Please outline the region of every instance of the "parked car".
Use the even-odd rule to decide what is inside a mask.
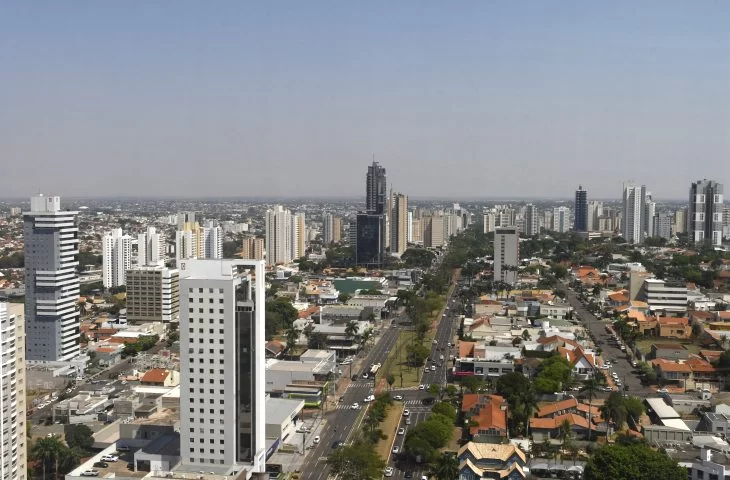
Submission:
[[[101,461],[110,462],[114,462],[118,461],[119,457],[112,455],[106,455],[101,457]]]
[[[406,408],[403,412],[403,416],[406,417],[408,417],[410,415],[410,411],[407,409]]]
[[[424,384],[420,384],[419,386],[419,390],[425,390],[425,386]]]
[[[92,469],[91,470],[87,470],[81,473],[81,476],[90,477],[95,477],[99,476],[99,471]]]
[[[313,444],[315,445],[319,444],[320,440],[320,436],[315,436],[313,439]]]
[[[405,433],[405,428],[399,428],[397,434],[400,435],[404,435]]]
[[[392,450],[393,455],[394,454],[398,454],[400,451],[400,450],[399,446],[394,446]]]
[[[98,468],[106,468],[108,467],[108,463],[106,462],[100,461],[93,463],[93,467]]]
[[[364,403],[368,403],[375,400],[375,396],[371,394],[371,395],[366,396],[363,400]]]
[[[389,466],[385,468],[384,472],[384,476],[388,477],[392,477],[394,473],[394,468]]]
[[[401,395],[395,395],[392,400],[401,401],[403,400],[403,396]]]

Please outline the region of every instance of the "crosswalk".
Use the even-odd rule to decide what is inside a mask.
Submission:
[[[430,410],[430,406],[424,406],[421,400],[407,400],[400,402],[397,402],[412,410],[414,409],[418,409],[422,407],[423,410]],[[335,410],[351,410],[351,404],[345,404],[341,403],[336,406]],[[360,404],[360,408],[365,408],[368,404]]]

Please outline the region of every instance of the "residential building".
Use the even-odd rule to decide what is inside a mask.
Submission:
[[[162,265],[149,265],[134,268],[127,271],[127,320],[132,323],[139,322],[169,322],[175,320],[179,313],[179,270],[168,268]]]
[[[31,210],[24,213],[25,270],[26,354],[27,360],[40,361],[67,361],[79,356],[79,315],[77,304],[79,296],[78,255],[78,239],[77,212],[61,210],[60,197],[38,195],[31,198]]]
[[[122,228],[116,228],[106,234],[102,239],[102,277],[104,288],[108,288],[122,286],[126,284],[126,272],[131,266],[131,236],[122,234]]]
[[[152,265],[156,265],[165,260],[165,246],[164,235],[157,232],[155,227],[148,227],[146,232],[138,235],[137,242],[138,249],[137,256],[137,263],[139,266]]]
[[[413,216],[414,211],[408,211],[407,214],[407,243],[413,243],[414,241]]]
[[[645,214],[646,194],[646,185],[639,187],[632,183],[625,183],[623,186],[623,220],[622,235],[627,242],[633,244],[641,243],[644,239],[644,234],[643,230],[645,222],[643,218]]]
[[[340,241],[341,237],[340,228],[341,230],[341,219],[331,213],[325,213],[323,216],[323,226],[322,239],[325,245],[329,245]]]
[[[266,452],[265,437],[265,354],[264,343],[265,265],[263,261],[249,260],[186,260],[181,263],[180,332],[181,370],[180,411],[186,413],[181,416],[180,441],[181,464],[207,471],[211,467],[228,467],[229,472],[238,472],[241,468],[254,472],[264,472]]]
[[[427,248],[439,248],[445,245],[447,237],[446,218],[442,215],[438,215],[436,216],[428,216],[423,218],[424,222],[424,246]]]
[[[280,205],[276,205],[274,208],[267,210],[265,218],[266,246],[266,265],[287,264],[291,263],[293,259],[292,234],[292,227],[293,223],[291,211]]]
[[[395,193],[392,197],[390,216],[390,225],[391,241],[390,243],[391,253],[400,255],[407,249],[408,223],[408,196],[401,193]]]
[[[265,260],[265,242],[264,238],[254,237],[247,237],[243,239],[242,258],[252,260]]]
[[[687,214],[688,208],[684,207],[679,209],[675,211],[674,220],[674,228],[673,232],[676,234],[683,233],[687,232]]]
[[[604,211],[603,206],[603,202],[597,201],[588,201],[588,208],[587,223],[588,231],[601,231],[600,226],[600,218],[603,217]]]
[[[724,202],[723,193],[723,185],[711,180],[704,179],[692,183],[690,189],[687,223],[687,229],[690,240],[697,244],[706,244],[717,246],[722,244]]]
[[[524,230],[522,230],[527,237],[531,237],[535,235],[539,234],[539,220],[535,205],[530,203],[526,205],[524,217]],[[494,231],[493,227],[490,231]]]
[[[483,214],[483,233],[488,233],[494,231],[496,227],[496,214],[493,212],[490,212]],[[533,207],[533,213],[534,211],[534,205]]]
[[[643,224],[642,232],[644,240],[649,237],[655,236],[655,231],[654,222],[656,211],[656,203],[652,199],[652,194],[649,192],[646,193],[644,208],[644,214],[642,218]]]
[[[507,424],[506,415],[507,405],[505,399],[499,395],[495,395],[472,393],[464,393],[462,401],[462,413],[465,419],[469,419],[469,433],[472,441],[480,443],[503,443],[507,436]]]
[[[210,222],[206,227],[202,228],[204,258],[209,259],[222,259],[223,255],[222,256],[223,233],[221,227]]]
[[[185,222],[182,229],[176,232],[176,258],[179,264],[180,260],[191,259],[218,259],[222,258],[222,249],[223,235],[222,228],[210,221],[205,227],[201,227],[198,222]]]
[[[527,478],[527,473],[525,469],[527,462],[526,456],[519,448],[512,444],[506,444],[500,445],[483,443],[469,442],[459,449],[457,455],[459,462],[459,475],[458,480],[479,480],[488,478],[502,480],[521,480]]]
[[[560,233],[564,233],[569,231],[570,227],[570,208],[562,206],[560,207],[555,207],[553,210],[553,214],[552,219],[553,223],[552,230]]]
[[[574,231],[579,232],[588,232],[588,210],[587,191],[582,189],[582,185],[575,193],[575,208]]]
[[[654,227],[653,236],[663,238],[667,240],[671,240],[672,236],[672,226],[673,220],[671,216],[667,213],[661,213],[654,216]]]
[[[181,231],[185,229],[187,224],[192,224],[196,223],[196,212],[179,212],[177,215],[177,230]]]
[[[293,261],[306,255],[306,238],[305,213],[295,213],[291,215],[292,226],[291,224],[291,257]]]
[[[22,314],[17,315],[9,311],[9,305],[5,303],[0,303],[0,439],[0,480],[23,480],[27,478],[26,425],[25,357],[24,353],[25,341],[25,333],[24,322]]]
[[[682,282],[669,282],[664,280],[652,278],[645,278],[637,296],[637,300],[646,302],[652,312],[662,312],[678,314],[683,314],[687,312],[687,290],[686,283]]]
[[[493,278],[495,282],[501,282],[511,284],[517,283],[518,276],[519,256],[519,235],[516,227],[499,227],[495,229],[494,246],[494,261]]]

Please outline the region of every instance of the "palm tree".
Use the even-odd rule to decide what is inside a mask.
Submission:
[[[560,427],[560,435],[562,439],[562,447],[565,447],[566,439],[570,436],[571,432],[571,423],[566,419],[561,422],[559,429]]]
[[[522,333],[522,338],[524,341],[528,341],[531,340],[531,336],[529,331],[526,329],[524,329]]]
[[[459,477],[459,462],[456,456],[452,454],[443,454],[438,460],[431,465],[431,475],[435,476],[439,480],[452,480]]]
[[[347,325],[345,330],[345,334],[348,338],[352,338],[355,337],[359,330],[358,325],[356,321],[352,320]]]
[[[592,423],[592,402],[595,396],[599,390],[599,383],[597,379],[593,378],[589,378],[588,380],[584,382],[584,385],[581,391],[587,394],[589,399],[589,412],[588,419],[589,428],[588,435],[588,441],[591,441]]]
[[[57,435],[53,435],[50,437],[41,438],[32,445],[31,450],[31,458],[35,460],[39,460],[41,463],[43,474],[43,479],[46,480],[46,469],[48,464],[52,459],[54,462],[55,473],[54,478],[58,478],[59,457],[65,453],[68,449]]]
[[[600,411],[607,424],[607,437],[610,436],[610,430],[609,425],[612,420],[615,424],[617,429],[621,429],[627,417],[628,413],[623,403],[623,398],[619,392],[612,392],[609,396],[602,407],[601,406]]]

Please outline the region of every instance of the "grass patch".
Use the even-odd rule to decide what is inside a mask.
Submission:
[[[462,427],[455,427],[452,433],[452,436],[447,445],[440,451],[445,452],[457,452],[461,446],[460,441],[462,437]]]
[[[651,345],[657,343],[662,343],[666,344],[670,343],[674,343],[682,345],[692,354],[698,354],[703,347],[691,340],[685,340],[668,338],[652,337],[645,337],[636,341],[636,346],[644,355],[648,355],[651,351]]]
[[[381,458],[386,462],[390,453],[390,452],[394,437],[396,436],[399,425],[403,407],[402,404],[398,403],[390,406],[387,410],[386,417],[380,425],[380,428],[386,437],[385,439],[381,439],[375,446],[376,451]]]
[[[400,333],[395,346],[390,352],[385,364],[385,372],[394,375],[395,381],[392,388],[406,388],[419,385],[423,366],[419,367],[409,366],[407,360],[407,351],[406,347],[415,337],[415,332],[404,331]],[[433,333],[429,331],[423,343],[430,346],[433,338]]]

